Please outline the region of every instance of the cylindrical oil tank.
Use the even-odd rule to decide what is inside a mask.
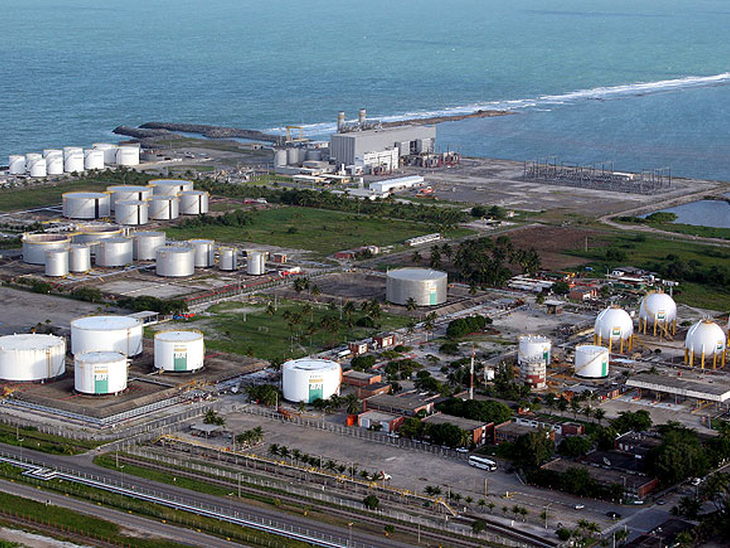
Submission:
[[[238,264],[237,251],[235,248],[227,247],[219,247],[219,266],[220,270],[227,271],[234,271],[238,269]]]
[[[153,195],[149,202],[149,218],[156,220],[170,220],[178,218],[179,214],[179,200],[177,196],[171,195]]]
[[[172,330],[159,332],[154,336],[154,360],[155,368],[166,371],[181,372],[189,372],[201,369],[204,364],[205,350],[204,337],[203,333],[193,330]]]
[[[157,179],[149,181],[149,185],[153,187],[155,195],[177,196],[180,192],[190,191],[194,189],[194,182],[188,180],[166,179]]]
[[[92,256],[96,255],[98,250],[99,244],[102,240],[110,238],[120,237],[124,234],[121,228],[113,225],[97,225],[92,224],[79,226],[76,233],[73,234],[73,243],[84,243],[90,246]]]
[[[111,211],[114,211],[116,202],[133,200],[144,201],[149,200],[152,196],[153,188],[149,186],[125,185],[116,185],[107,187],[107,191],[110,195],[110,207]]]
[[[299,163],[299,149],[295,147],[290,147],[292,148],[287,149],[287,165],[295,165]]]
[[[91,270],[91,249],[89,245],[85,244],[72,244],[69,249],[69,271],[75,273],[84,273]]]
[[[74,357],[74,387],[77,392],[90,395],[115,395],[127,389],[128,375],[128,358],[123,354],[118,352],[100,351],[93,351],[79,354]]]
[[[105,166],[104,157],[104,150],[93,149],[84,149],[84,166],[86,170],[103,170]]]
[[[46,164],[47,175],[55,176],[58,175],[62,175],[64,171],[64,166],[63,151],[59,150],[49,150],[45,156]]]
[[[214,240],[198,239],[193,239],[188,241],[189,245],[193,247],[195,251],[195,268],[208,268],[214,265],[215,255],[215,244]]]
[[[48,380],[63,375],[65,371],[66,342],[64,338],[45,334],[18,334],[0,337],[0,380],[12,382],[35,382]]]
[[[285,167],[287,164],[287,153],[286,149],[275,149],[274,154],[274,167]]]
[[[69,251],[67,247],[63,249],[51,249],[46,251],[45,255],[45,275],[51,277],[63,277],[69,275]]]
[[[143,225],[148,223],[148,212],[149,206],[147,201],[131,200],[116,202],[115,217],[115,223],[122,225]]]
[[[247,251],[247,274],[256,276],[260,275],[264,275],[266,272],[266,256],[264,252],[258,251]]]
[[[608,376],[609,370],[609,350],[605,347],[594,345],[578,345],[575,349],[575,354],[574,371],[576,376],[587,378],[604,378]]]
[[[550,363],[551,347],[551,341],[547,337],[530,335],[526,335],[518,337],[518,362],[520,369],[520,380],[529,386],[536,389],[541,389],[546,387],[547,377],[547,367]]]
[[[102,267],[117,267],[129,265],[133,262],[133,239],[124,237],[116,237],[102,240],[99,244],[95,261],[96,265]]]
[[[110,216],[110,197],[108,193],[104,192],[68,192],[63,194],[62,198],[63,202],[63,216],[67,218],[78,219],[96,219]]]
[[[22,247],[23,261],[28,264],[42,265],[46,265],[46,251],[53,249],[67,249],[72,240],[65,234],[58,234],[42,233],[38,234],[26,233],[22,237]]]
[[[64,171],[68,173],[83,172],[84,170],[84,156],[83,149],[78,147],[64,147]]]
[[[140,164],[140,150],[138,146],[133,146],[121,145],[116,151],[116,164],[123,166],[135,166]]]
[[[691,366],[699,365],[703,368],[711,363],[713,368],[725,363],[726,337],[725,333],[721,327],[710,319],[706,319],[698,322],[691,326],[687,333],[685,340],[685,362]]]
[[[156,272],[158,276],[167,277],[186,277],[194,275],[195,263],[195,251],[192,247],[184,246],[166,246],[156,250]]]
[[[662,292],[652,291],[645,296],[641,303],[639,313],[639,325],[641,333],[647,333],[647,329],[651,329],[654,335],[673,335],[676,331],[677,307],[675,302],[672,297]]]
[[[613,306],[605,309],[597,316],[594,328],[594,344],[601,345],[605,345],[612,351],[618,351],[622,353],[626,350],[631,350],[633,339],[633,320],[627,312],[619,307]]]
[[[209,194],[207,191],[192,190],[181,192],[178,197],[179,198],[180,214],[185,215],[197,215],[209,213]]]
[[[388,271],[386,281],[386,299],[393,304],[407,305],[412,298],[417,306],[430,306],[443,304],[447,298],[448,277],[446,272],[423,268],[402,268]]]
[[[166,243],[166,233],[158,231],[141,231],[135,233],[133,237],[134,242],[133,247],[134,260],[149,261],[155,260],[157,248],[165,247]]]
[[[102,150],[104,154],[104,164],[107,165],[116,164],[116,156],[118,145],[107,143],[95,143],[92,145],[93,149]]]
[[[31,177],[37,178],[47,177],[46,160],[42,155],[37,153],[31,153],[26,155],[26,168]]]
[[[305,160],[308,161],[321,161],[322,159],[322,151],[318,149],[308,149],[306,152]]]
[[[9,155],[9,175],[21,175],[25,174],[26,170],[26,157],[23,155]]]
[[[141,320],[128,316],[88,316],[72,320],[71,325],[71,350],[74,355],[90,352],[118,352],[130,358],[142,353],[143,324]]]
[[[285,362],[282,366],[283,386],[283,396],[287,401],[310,403],[317,399],[327,399],[339,392],[342,374],[340,364],[331,360],[303,358]]]

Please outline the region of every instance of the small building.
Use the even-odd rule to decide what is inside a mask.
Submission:
[[[397,396],[386,394],[376,396],[365,400],[364,407],[367,409],[377,410],[390,413],[408,416],[414,416],[421,412],[428,414],[432,412],[434,407],[433,401],[427,401],[418,396],[410,395]]]
[[[424,418],[422,422],[430,424],[453,424],[461,429],[470,433],[471,437],[471,441],[473,445],[482,445],[493,438],[494,423],[486,423],[479,421],[438,413],[437,413]]]
[[[283,264],[287,263],[288,259],[288,257],[286,253],[274,253],[273,256],[273,262],[281,264]]]
[[[356,392],[358,399],[365,400],[372,397],[381,395],[385,394],[389,394],[392,388],[390,384],[382,382],[375,382],[377,383],[370,384],[366,386],[357,387]]]
[[[206,437],[206,438],[220,434],[223,430],[222,426],[218,425],[201,423],[193,423],[190,428],[193,436]]]
[[[403,423],[406,418],[402,416],[378,411],[367,411],[358,415],[358,425],[362,428],[377,430],[387,433],[392,433],[397,431]]]
[[[354,260],[356,255],[356,252],[352,250],[345,250],[341,251],[335,252],[334,256],[336,259],[349,260]]]
[[[495,426],[493,431],[494,433],[494,444],[498,445],[504,442],[508,442],[513,443],[520,437],[535,431],[536,427],[509,421]],[[550,430],[545,434],[554,441],[555,437],[555,431]]]
[[[350,370],[343,373],[342,382],[347,385],[358,387],[362,387],[382,382],[382,373],[370,373],[352,370]]]
[[[598,299],[598,289],[594,287],[582,287],[576,286],[569,291],[568,295],[569,299],[582,302],[594,300]]]
[[[566,422],[562,419],[556,417],[544,416],[540,416],[532,414],[515,417],[514,422],[518,424],[524,425],[534,429],[542,427],[553,432],[557,435],[563,436],[580,435],[584,434],[584,428],[582,424],[571,422]]]
[[[442,239],[442,234],[438,233],[429,234],[410,238],[405,240],[405,245],[411,247],[439,241]]]
[[[375,349],[386,349],[396,345],[396,339],[394,334],[389,334],[387,335],[373,336],[373,344]]]
[[[357,341],[359,342],[349,342],[348,346],[353,356],[356,356],[364,354],[368,352],[368,342]]]
[[[546,313],[549,315],[558,315],[562,314],[564,305],[565,303],[561,301],[557,300],[548,300],[544,302],[546,309]]]
[[[644,459],[650,451],[661,444],[661,437],[652,434],[632,431],[619,436],[614,443],[615,449],[620,452],[632,455],[637,459]]]

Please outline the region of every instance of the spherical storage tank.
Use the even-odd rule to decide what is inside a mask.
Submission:
[[[541,389],[546,387],[547,375],[547,367],[550,363],[551,345],[551,341],[547,337],[527,335],[518,337],[518,363],[520,367],[520,380],[531,387],[537,389]]]
[[[153,188],[149,186],[129,185],[113,185],[106,188],[110,195],[110,207],[111,211],[114,211],[116,207],[116,202],[133,200],[142,201],[149,200],[152,196]]]
[[[153,187],[155,195],[176,196],[182,192],[194,190],[194,183],[188,180],[162,179],[150,180],[149,185]]]
[[[237,251],[235,248],[227,247],[219,247],[219,266],[220,270],[227,271],[233,271],[237,270],[238,266]]]
[[[195,251],[195,268],[207,268],[214,265],[215,255],[215,243],[213,240],[199,239],[193,239],[188,241]]]
[[[148,224],[148,201],[130,200],[116,202],[115,217],[116,224],[132,226]]]
[[[105,166],[104,157],[104,150],[93,149],[84,149],[84,166],[86,170],[103,170]]]
[[[389,271],[386,280],[386,299],[393,304],[406,305],[412,297],[418,306],[430,306],[442,304],[447,300],[447,273],[435,270],[423,268],[402,268]]]
[[[41,233],[38,234],[26,233],[22,237],[22,247],[23,261],[28,264],[45,265],[46,261],[46,251],[53,249],[67,249],[71,241],[68,235],[63,234]]]
[[[96,219],[110,216],[110,197],[108,193],[102,192],[68,192],[63,194],[62,198],[63,202],[63,216],[67,218],[76,219]]]
[[[26,170],[26,157],[23,155],[9,155],[9,175],[21,175],[25,174]]]
[[[182,192],[178,195],[180,206],[180,214],[185,215],[198,215],[208,213],[209,209],[209,195],[208,191],[192,190]]]
[[[685,340],[685,362],[692,366],[698,363],[703,368],[711,362],[714,368],[719,364],[725,365],[726,336],[722,328],[711,320],[705,319],[694,324],[688,331]]]
[[[626,350],[631,350],[633,341],[633,323],[632,319],[626,311],[618,307],[610,307],[603,310],[597,317],[594,327],[594,344],[601,345],[607,345],[610,351],[617,350],[622,353]]]
[[[62,249],[51,249],[46,251],[45,266],[45,275],[51,277],[63,277],[69,275],[69,250],[67,247]]]
[[[158,248],[156,252],[156,275],[164,277],[187,277],[194,275],[195,263],[195,251],[192,247],[184,246],[169,246]]]
[[[102,267],[116,267],[125,266],[133,262],[133,239],[124,237],[116,237],[102,240],[99,244],[96,255],[95,265]]]
[[[575,351],[575,360],[574,369],[576,376],[587,378],[603,378],[607,376],[609,371],[609,350],[605,347],[593,345],[577,345]]]
[[[44,151],[44,155],[46,163],[46,170],[48,175],[62,175],[64,171],[64,159],[62,150],[48,150]]]
[[[676,333],[677,308],[676,304],[672,297],[662,292],[658,292],[654,291],[647,294],[643,299],[640,306],[639,315],[639,328],[642,333],[646,333],[648,328],[652,329],[656,337],[658,329],[660,334],[668,335]]]
[[[179,200],[177,196],[171,195],[153,195],[149,202],[149,218],[156,220],[170,220],[178,218],[179,214]]]
[[[64,338],[42,334],[17,334],[0,337],[0,380],[15,382],[35,382],[51,379],[63,375],[65,371],[65,365],[66,343]]]
[[[116,151],[116,164],[124,166],[135,166],[140,164],[140,150],[138,146],[120,146]]]
[[[283,383],[283,396],[287,401],[310,403],[317,399],[326,399],[339,392],[342,374],[340,365],[336,362],[328,360],[303,358],[285,362],[282,367]]]
[[[69,268],[70,272],[79,273],[84,273],[91,270],[91,249],[89,245],[83,244],[72,244],[69,249]]]
[[[73,320],[71,324],[71,340],[72,354],[76,355],[91,352],[118,352],[129,357],[136,356],[142,352],[143,325],[141,320],[128,316],[89,316]]]
[[[125,355],[118,352],[96,351],[76,355],[74,361],[75,390],[83,394],[94,395],[104,395],[117,394],[127,389],[128,367],[128,361]]]
[[[101,150],[104,155],[104,161],[105,165],[110,165],[116,163],[116,156],[118,145],[107,143],[95,143],[91,145],[94,149]]]
[[[78,147],[64,147],[64,171],[68,173],[80,172],[84,172],[84,153],[82,148]]]
[[[266,260],[265,253],[258,251],[247,251],[247,275],[264,275],[266,272],[266,268],[265,264]]]
[[[205,352],[204,335],[198,331],[171,330],[157,333],[154,338],[154,358],[155,368],[166,371],[183,372],[190,372],[203,368]]]
[[[166,233],[158,231],[140,231],[133,234],[133,255],[135,260],[146,261],[155,260],[157,248],[165,247],[166,243]]]
[[[37,178],[47,177],[47,170],[46,159],[40,154],[34,153],[26,154],[26,164],[27,170],[31,177]]]

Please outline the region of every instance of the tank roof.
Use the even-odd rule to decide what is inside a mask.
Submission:
[[[300,358],[301,359],[290,360],[284,363],[282,367],[288,369],[294,370],[294,369],[311,371],[318,370],[327,370],[335,368],[340,368],[340,364],[330,360],[322,359]]]
[[[142,322],[138,319],[128,316],[89,316],[72,320],[71,326],[81,329],[104,330],[111,330],[128,328],[140,325]]]
[[[0,348],[4,350],[17,350],[40,349],[45,349],[53,347],[65,342],[63,338],[52,335],[44,334],[14,334],[0,337]]]
[[[446,272],[425,268],[402,268],[388,271],[387,276],[393,278],[408,280],[431,280],[440,279],[447,276]]]
[[[148,181],[150,185],[169,185],[190,184],[194,184],[194,182],[189,180],[177,179],[156,179]]]
[[[99,352],[89,352],[76,355],[75,360],[80,362],[93,363],[106,363],[119,361],[128,359],[122,353],[116,352],[101,351]]]
[[[161,231],[139,231],[134,233],[133,232],[133,237],[155,237],[166,236],[166,233]]]
[[[161,331],[155,334],[155,340],[175,342],[186,342],[198,340],[204,337],[202,332],[195,330],[173,330],[169,331]]]
[[[140,191],[146,191],[150,190],[150,186],[134,185],[115,185],[107,187],[107,191],[111,192],[118,191],[133,191],[131,192]]]
[[[63,193],[63,197],[67,197],[67,196],[75,198],[100,198],[108,196],[108,193],[104,192],[80,191],[73,191],[69,192]]]

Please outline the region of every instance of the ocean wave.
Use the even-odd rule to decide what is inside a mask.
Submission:
[[[562,94],[550,95],[519,99],[483,102],[432,110],[413,111],[391,115],[369,118],[383,122],[394,122],[408,120],[473,114],[481,110],[534,110],[539,111],[552,110],[548,107],[576,104],[580,102],[595,100],[612,100],[688,89],[730,84],[730,72],[707,76],[694,76],[650,82],[641,82],[584,89]],[[333,122],[316,123],[303,125],[305,136],[322,135],[334,132],[337,124]],[[264,131],[275,133],[285,133],[285,127],[274,127]]]

